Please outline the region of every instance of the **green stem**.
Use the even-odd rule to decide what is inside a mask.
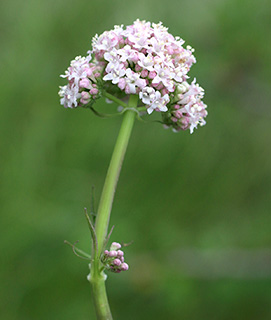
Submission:
[[[122,164],[129,140],[136,115],[135,111],[131,109],[127,109],[124,113],[123,120],[116,143],[108,170],[103,189],[98,209],[95,226],[96,237],[98,245],[93,256],[93,262],[91,268],[91,276],[90,281],[92,284],[94,299],[97,317],[98,320],[111,320],[112,318],[106,294],[105,285],[105,280],[103,274],[101,274],[101,264],[100,259],[104,245],[104,242],[107,235],[110,216],[112,205],[117,184]],[[131,95],[129,101],[128,108],[137,108],[138,95]]]
[[[98,275],[93,279],[91,279],[91,281],[93,292],[93,297],[96,313],[97,319],[100,320],[113,320],[110,309],[107,297],[104,278]]]
[[[113,101],[121,106],[125,108],[127,108],[127,104],[121,100],[117,98],[109,93],[105,91],[103,92],[103,96],[112,101]]]

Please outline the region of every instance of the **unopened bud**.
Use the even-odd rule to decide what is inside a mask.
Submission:
[[[117,243],[118,242],[113,242],[110,247],[110,251],[112,251],[117,250],[121,248],[121,244]]]
[[[118,259],[115,259],[113,262],[114,265],[119,266],[123,263]]]
[[[84,79],[80,80],[79,85],[81,88],[88,88],[89,90],[90,86],[90,80],[86,78],[82,78]]]
[[[127,271],[129,268],[128,264],[126,263],[122,263],[121,268],[122,271]]]
[[[110,250],[108,255],[111,257],[116,257],[117,255],[117,251],[113,250],[112,251]]]
[[[124,252],[121,250],[117,250],[117,254],[119,258],[120,257],[124,256]]]

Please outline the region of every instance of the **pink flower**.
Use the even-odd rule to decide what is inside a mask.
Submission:
[[[60,94],[61,99],[60,103],[66,108],[73,108],[77,107],[78,103],[77,101],[80,97],[81,96],[78,90],[78,89],[79,88],[74,85],[66,85],[68,86],[64,86],[60,87],[59,96]]]
[[[166,127],[172,127],[174,131],[190,129],[191,134],[197,126],[206,124],[204,119],[207,115],[206,106],[202,101],[205,92],[196,84],[195,79],[190,85],[187,81],[190,68],[196,61],[193,53],[194,49],[190,46],[184,47],[184,40],[179,37],[175,37],[168,32],[168,28],[164,27],[161,22],[157,24],[144,21],[136,20],[133,24],[126,27],[116,25],[113,30],[103,32],[101,35],[96,35],[92,40],[92,50],[89,50],[86,57],[79,56],[72,60],[71,65],[62,77],[68,79],[68,85],[61,87],[59,93],[63,107],[73,108],[89,102],[101,96],[105,92],[115,95],[120,99],[125,99],[125,95],[138,94],[142,102],[146,107],[147,113],[150,114],[154,111],[168,113],[161,118]]]
[[[111,80],[113,84],[117,84],[119,82],[120,78],[124,76],[126,72],[126,71],[123,64],[115,63],[110,69],[112,70],[110,71],[106,71],[109,72],[102,79],[106,81]]]
[[[125,92],[128,94],[136,94],[137,92],[136,87],[142,89],[146,84],[145,80],[140,78],[140,74],[133,72],[129,67],[126,71],[126,75],[125,79],[126,81]]]

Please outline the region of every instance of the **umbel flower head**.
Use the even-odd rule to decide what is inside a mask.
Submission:
[[[206,106],[202,101],[204,90],[197,84],[195,79],[189,84],[188,72],[196,60],[193,54],[194,50],[191,46],[184,46],[184,41],[179,37],[175,37],[169,33],[167,28],[160,23],[156,24],[144,21],[137,20],[130,26],[115,26],[113,30],[106,31],[99,36],[97,34],[92,40],[92,49],[88,51],[86,57],[77,56],[73,61],[63,77],[68,79],[68,85],[60,87],[59,93],[62,105],[67,108],[75,108],[79,106],[89,106],[105,92],[114,95],[117,99],[125,99],[128,95],[137,94],[141,102],[146,108],[147,113],[150,114],[154,111],[161,113],[165,127],[172,127],[174,131],[185,130],[189,129],[191,134],[198,125],[202,126],[206,123],[204,119],[207,115]]]

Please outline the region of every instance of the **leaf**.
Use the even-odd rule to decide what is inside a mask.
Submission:
[[[92,238],[94,247],[94,251],[97,252],[98,248],[98,246],[96,234],[95,229],[87,212],[87,210],[88,209],[84,208],[86,218],[88,223]]]
[[[75,246],[76,242],[77,243],[79,242],[77,241],[73,244],[72,244],[66,240],[64,240],[64,243],[67,244],[72,247],[73,251],[74,254],[80,258],[86,260],[91,260],[91,256],[86,253]]]

